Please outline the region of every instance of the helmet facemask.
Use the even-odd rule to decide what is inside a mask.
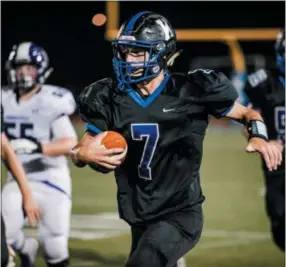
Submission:
[[[126,90],[131,89],[130,86],[140,83],[145,83],[158,75],[164,67],[162,59],[165,53],[166,45],[164,41],[158,41],[152,42],[148,41],[122,40],[118,40],[112,41],[114,56],[113,61],[113,65],[115,73],[117,77],[119,89]],[[143,60],[126,61],[129,53],[134,59],[139,58]]]
[[[23,91],[24,92],[28,92],[32,90],[36,85],[37,83],[36,78],[37,80],[37,68],[35,65],[27,64],[19,64],[15,66],[15,87],[19,90]],[[20,68],[24,68],[27,69],[23,72],[24,71],[19,71]],[[34,67],[35,69],[35,71],[30,68]]]
[[[117,80],[118,89],[128,91],[133,88],[137,84],[144,84],[148,83],[162,72],[167,72],[169,67],[173,64],[176,52],[176,34],[174,29],[166,18],[158,14],[148,11],[143,11],[137,13],[124,23],[122,25],[115,40],[112,41],[114,56],[113,61],[113,65]],[[137,51],[139,55],[142,52],[146,56],[142,56],[139,61],[136,57],[132,58],[132,52]],[[130,57],[127,58],[123,55],[129,50],[131,50]]]
[[[43,84],[49,76],[53,70],[52,68],[49,68],[49,60],[47,55],[45,51],[41,48],[37,46],[32,43],[20,43],[22,44],[13,46],[12,50],[6,63],[6,68],[8,75],[8,81],[13,88],[24,92],[28,92],[32,90],[38,84]],[[25,65],[28,69],[24,71],[17,74],[17,69]],[[29,70],[29,66],[33,66],[35,69],[35,74],[33,71]]]

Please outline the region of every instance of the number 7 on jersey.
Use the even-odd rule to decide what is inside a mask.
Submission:
[[[140,178],[148,180],[152,180],[152,171],[150,166],[159,138],[159,129],[158,124],[154,124],[150,123],[151,124],[131,124],[131,129],[132,139],[136,141],[141,141],[145,140],[145,144],[143,152],[141,157],[140,164],[138,167],[138,174]]]

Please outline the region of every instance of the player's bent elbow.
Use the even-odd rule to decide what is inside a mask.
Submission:
[[[104,167],[99,165],[99,164],[92,162],[87,164],[89,165],[88,166],[92,169],[98,172],[105,174],[107,174],[113,171],[112,169],[108,169]]]
[[[73,164],[77,167],[80,168],[82,168],[86,166],[86,163],[82,161],[78,160],[76,160],[72,159]]]

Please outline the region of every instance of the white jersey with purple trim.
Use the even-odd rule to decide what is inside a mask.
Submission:
[[[73,95],[69,90],[59,87],[51,85],[42,85],[41,89],[27,101],[18,101],[16,92],[12,90],[2,90],[2,102],[4,113],[4,120],[6,133],[9,139],[27,138],[32,137],[43,143],[50,143],[58,139],[66,137],[76,138],[76,133],[68,116],[75,112],[76,104]],[[36,181],[43,182],[68,194],[71,194],[71,186],[69,170],[66,157],[63,155],[54,157],[46,156],[40,153],[33,154],[18,154],[18,157],[22,163],[26,172],[27,178],[32,181]],[[8,176],[8,181],[14,179],[9,171]]]

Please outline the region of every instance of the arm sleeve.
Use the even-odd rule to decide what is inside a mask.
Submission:
[[[226,115],[232,108],[235,102],[238,97],[238,94],[236,90],[229,79],[222,73],[218,73],[214,71],[210,70],[198,70],[193,72],[189,72],[189,76],[202,88],[201,100],[206,106],[207,112],[217,118],[220,118]]]
[[[62,138],[70,138],[77,139],[77,136],[73,126],[70,119],[67,115],[63,115],[52,122],[52,132],[53,140],[58,140]]]

